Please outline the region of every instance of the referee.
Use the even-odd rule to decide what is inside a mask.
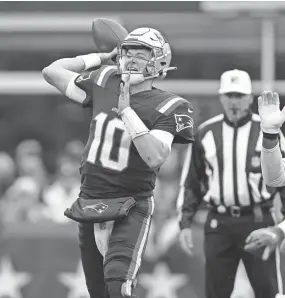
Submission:
[[[275,298],[276,294],[282,290],[279,268],[276,264],[278,256],[273,254],[268,261],[264,262],[259,256],[248,253],[244,250],[245,240],[252,231],[260,228],[274,225],[274,217],[272,212],[273,202],[277,189],[267,189],[262,179],[260,159],[262,135],[259,116],[251,112],[251,107],[253,100],[251,80],[247,72],[239,70],[231,70],[222,74],[220,84],[219,94],[224,113],[210,119],[199,126],[195,138],[196,142],[189,146],[182,173],[181,186],[178,202],[182,211],[180,222],[180,241],[182,246],[191,252],[192,240],[191,223],[200,204],[204,200],[210,208],[204,229],[204,247],[206,262],[206,298],[229,298],[233,290],[238,265],[241,259],[244,264],[252,287],[257,298]],[[284,138],[280,136],[282,145]]]

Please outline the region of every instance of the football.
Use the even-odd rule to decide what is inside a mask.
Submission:
[[[97,48],[98,52],[107,53],[112,51],[118,44],[121,41],[128,35],[128,31],[120,24],[116,22],[113,20],[105,18],[97,18],[99,19],[95,19],[92,23],[92,33],[96,48]]]

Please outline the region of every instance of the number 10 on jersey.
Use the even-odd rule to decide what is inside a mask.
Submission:
[[[125,128],[124,124],[121,120],[117,118],[113,118],[112,120],[107,120],[107,114],[101,111],[94,119],[95,122],[94,137],[88,154],[87,161],[94,164],[97,159],[101,162],[102,166],[109,169],[117,171],[123,171],[128,165],[129,155],[131,143],[131,139],[128,133]],[[115,153],[116,157],[116,160],[110,158],[112,153]],[[115,141],[115,137],[120,135],[120,139]],[[120,131],[122,134],[116,134],[116,131]],[[98,151],[101,145],[101,152]],[[105,126],[106,128],[104,132]]]

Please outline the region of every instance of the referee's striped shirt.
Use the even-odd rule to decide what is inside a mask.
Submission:
[[[182,217],[180,223],[181,226],[189,226],[202,200],[217,206],[221,205],[228,206],[248,206],[268,200],[272,199],[276,193],[276,190],[268,192],[262,178],[260,158],[262,143],[262,133],[260,129],[260,120],[259,116],[255,114],[251,114],[236,126],[234,126],[221,114],[212,118],[200,125],[195,136],[195,143],[189,145],[182,171],[179,196],[177,201],[178,209],[182,209]],[[280,133],[280,142],[282,151],[284,151],[285,145],[285,138]]]

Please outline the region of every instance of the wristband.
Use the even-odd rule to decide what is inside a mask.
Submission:
[[[100,66],[101,64],[101,60],[100,56],[96,53],[86,54],[88,55],[77,56],[84,60],[85,66],[84,70],[86,70],[93,67]]]
[[[278,135],[278,133],[274,133],[274,134],[263,132],[263,138],[270,140],[277,140],[278,138],[279,133]]]
[[[124,109],[123,110],[120,114],[123,122],[124,122],[126,128],[132,139],[136,139],[135,138],[145,134],[149,133],[149,130],[140,118],[136,113],[131,107],[128,107]]]

